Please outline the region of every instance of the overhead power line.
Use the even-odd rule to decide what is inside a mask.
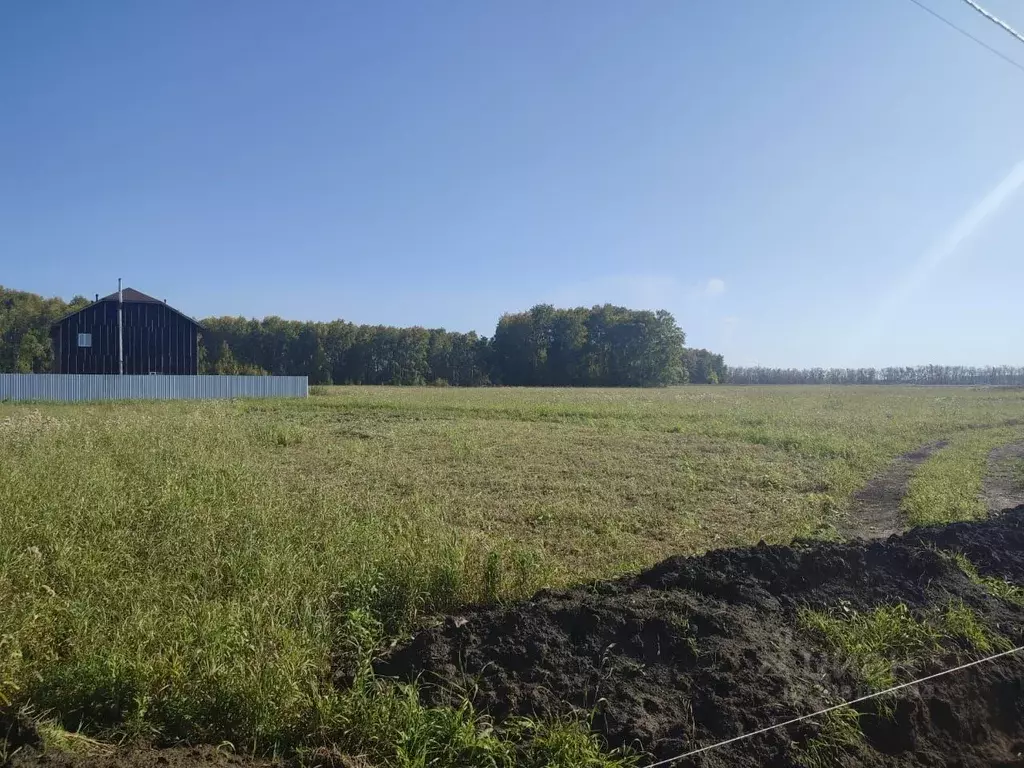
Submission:
[[[1018,32],[1007,23],[997,17],[989,12],[973,0],[964,0],[964,2],[980,14],[1001,28],[1020,42],[1024,44],[1024,35]]]
[[[913,4],[988,51],[1024,73],[1024,66],[995,48],[973,35],[938,13],[918,0],[908,0]]]

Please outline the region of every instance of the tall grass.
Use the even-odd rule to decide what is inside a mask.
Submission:
[[[417,615],[491,598],[528,580],[529,561],[500,551],[483,552],[453,532],[412,519],[376,519],[334,505],[314,487],[299,496],[284,492],[260,460],[262,436],[232,419],[230,407],[207,406],[165,415],[143,407],[107,408],[49,416],[33,410],[17,411],[0,423],[8,481],[0,487],[0,667],[4,699],[59,713],[64,721],[139,736],[231,742],[261,746],[295,744],[316,712],[334,695],[330,662],[337,643],[337,616],[365,609],[393,633],[408,627]]]

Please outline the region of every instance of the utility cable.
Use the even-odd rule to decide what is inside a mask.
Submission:
[[[985,42],[979,38],[973,35],[918,0],[908,0],[912,3],[959,33],[1021,71],[1024,72],[1024,65],[1021,64]]]
[[[964,2],[980,14],[1001,28],[1020,42],[1024,44],[1024,35],[1018,32],[1007,23],[994,15],[985,9],[973,0],[964,0]]]

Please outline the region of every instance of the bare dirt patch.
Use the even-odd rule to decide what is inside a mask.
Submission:
[[[997,513],[1024,503],[1024,488],[1016,474],[1017,465],[1024,459],[1024,442],[1017,442],[996,448],[989,454],[987,471],[982,485],[982,496],[989,513]]]
[[[613,747],[630,746],[664,759],[871,692],[843,659],[825,651],[797,625],[800,608],[866,610],[900,601],[917,613],[961,599],[983,622],[1017,645],[1024,639],[1024,608],[993,596],[963,573],[942,550],[964,552],[983,574],[1024,582],[1024,506],[994,520],[913,531],[886,541],[772,546],[717,551],[696,558],[672,558],[637,576],[556,592],[543,592],[528,601],[504,607],[473,609],[422,631],[378,665],[379,673],[427,683],[427,695],[439,703],[453,701],[451,690],[475,691],[476,702],[498,718],[593,711],[593,725]],[[940,678],[900,694],[889,714],[872,701],[858,707],[864,741],[835,756],[834,764],[876,766],[1021,766],[1024,747],[1024,660],[1012,657]],[[708,753],[681,766],[795,766],[807,763],[798,748],[822,733],[822,722],[811,720]],[[932,673],[981,654],[967,646],[948,649],[914,674]]]
[[[35,748],[29,747],[15,754],[6,765],[10,768],[101,768],[281,768],[282,763],[256,760],[231,754],[210,746],[156,749],[113,749],[101,754],[80,754],[52,751],[44,753]]]
[[[915,468],[949,443],[943,440],[924,445],[895,459],[884,472],[874,477],[860,490],[854,494],[848,514],[837,526],[838,532],[843,539],[879,539],[903,532],[907,527],[900,506]]]

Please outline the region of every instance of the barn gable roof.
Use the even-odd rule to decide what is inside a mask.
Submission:
[[[123,288],[123,302],[150,303],[156,303],[161,304],[166,303],[161,300],[150,296],[139,291],[133,288]],[[115,292],[107,296],[103,297],[98,301],[118,301],[118,293]]]
[[[165,306],[171,311],[192,323],[201,329],[205,328],[200,322],[169,305],[164,301],[153,297],[129,287],[122,290],[123,299],[124,303],[151,303]],[[119,293],[115,292],[62,317],[54,323],[53,327],[58,326],[66,320],[84,310],[103,302],[117,302]]]

